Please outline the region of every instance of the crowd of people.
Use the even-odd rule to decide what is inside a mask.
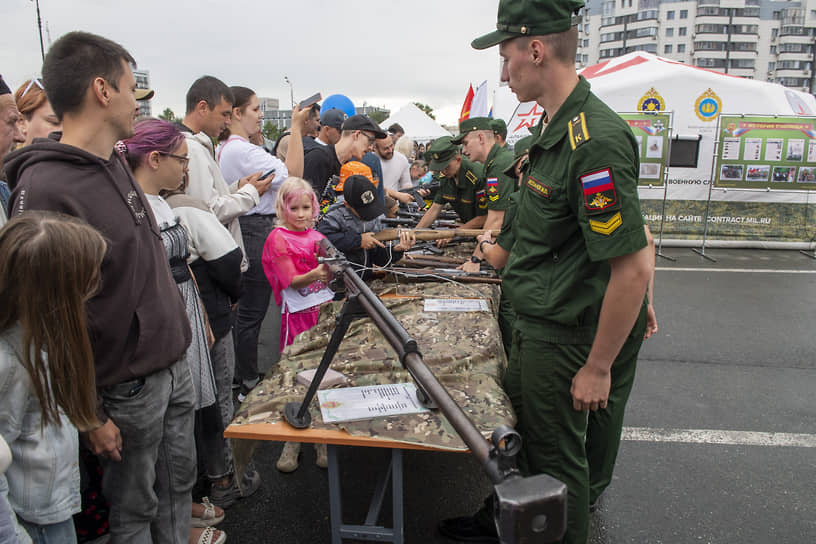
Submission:
[[[475,273],[487,261],[504,276],[498,317],[508,364],[504,383],[525,441],[519,462],[523,474],[547,473],[568,484],[568,543],[586,543],[589,511],[610,482],[640,342],[658,330],[653,305],[654,244],[640,217],[637,198],[637,159],[630,132],[589,90],[572,65],[576,37],[569,18],[581,2],[535,0],[542,14],[532,36],[519,24],[530,16],[511,3],[501,2],[498,19],[515,22],[473,42],[476,49],[500,45],[503,78],[522,101],[535,100],[552,114],[510,150],[504,122],[478,116],[460,122],[459,135],[416,144],[395,124],[384,131],[368,117],[315,106],[293,109],[291,129],[271,145],[262,138],[259,98],[249,86],[229,86],[214,76],[199,77],[187,90],[185,115],[178,123],[138,118],[134,58],[120,44],[87,32],[69,32],[53,44],[43,62],[41,78],[28,79],[13,93],[0,76],[0,349],[0,542],[89,542],[107,532],[112,543],[224,543],[227,535],[216,528],[232,505],[258,491],[262,477],[251,464],[238,476],[225,430],[233,418],[235,389],[241,402],[299,334],[317,324],[320,305],[336,298],[315,249],[326,238],[369,278],[372,269],[399,261],[416,244],[413,232],[404,228],[397,243],[387,246],[374,236],[400,204],[414,202],[414,190],[432,201],[417,226],[431,226],[445,207],[453,208],[464,227],[485,229],[462,271]],[[490,498],[476,515],[441,521],[440,532],[458,541],[497,541]],[[273,357],[259,357],[259,334],[267,313],[279,345]],[[286,443],[276,466],[286,473],[298,468],[300,444]],[[430,178],[440,182],[434,195],[420,189]],[[325,446],[317,450],[317,465],[327,466]]]

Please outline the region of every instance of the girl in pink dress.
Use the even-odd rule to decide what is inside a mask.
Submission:
[[[271,285],[276,302],[282,309],[280,350],[291,344],[297,334],[309,329],[317,323],[319,314],[319,304],[333,299],[333,292],[327,287],[328,267],[317,263],[317,244],[326,237],[312,228],[318,213],[318,205],[316,196],[308,182],[300,178],[290,177],[281,185],[276,202],[276,210],[279,226],[272,231],[265,242],[262,258],[263,269]]]
[[[262,258],[262,266],[272,288],[276,303],[282,308],[280,347],[281,351],[293,342],[296,335],[314,326],[318,322],[320,304],[332,300],[333,292],[327,287],[328,267],[317,263],[317,244],[326,237],[313,229],[319,208],[316,196],[310,184],[301,178],[289,177],[280,187],[276,202],[276,212],[279,225],[270,234],[265,243]],[[286,442],[276,466],[281,472],[291,472],[297,469],[300,444],[295,442]],[[315,444],[317,453],[317,465],[325,468],[327,464],[326,444]]]

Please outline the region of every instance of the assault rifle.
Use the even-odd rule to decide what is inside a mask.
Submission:
[[[321,240],[319,262],[329,265],[333,285],[344,284],[347,297],[323,356],[302,403],[287,403],[284,412],[286,420],[296,428],[307,428],[311,422],[308,407],[353,319],[367,315],[382,333],[397,354],[400,361],[416,382],[418,400],[427,407],[440,410],[466,444],[494,485],[494,515],[499,538],[501,543],[555,542],[561,538],[566,528],[566,486],[561,482],[545,474],[522,477],[516,466],[516,457],[521,448],[522,437],[509,426],[501,426],[493,432],[490,442],[486,441],[478,429],[425,364],[416,342],[356,273],[352,264],[327,240]]]

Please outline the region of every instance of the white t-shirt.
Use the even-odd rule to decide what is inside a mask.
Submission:
[[[271,215],[275,214],[275,205],[276,197],[279,187],[288,177],[288,171],[284,163],[260,147],[237,135],[232,135],[216,149],[216,155],[223,175],[228,184],[233,183],[241,178],[259,171],[263,173],[275,168],[275,178],[267,191],[260,198],[258,205],[248,211],[246,215],[257,214]]]
[[[150,204],[157,223],[161,231],[166,226],[173,226],[178,222],[174,212],[167,202],[160,195],[145,194]]]
[[[413,184],[410,177],[410,164],[407,158],[402,153],[395,151],[392,159],[386,160],[380,157],[382,167],[384,188],[398,191],[403,188],[411,187]]]

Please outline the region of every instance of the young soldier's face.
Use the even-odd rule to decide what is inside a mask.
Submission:
[[[500,55],[503,60],[501,75],[501,81],[508,83],[510,88],[516,95],[519,102],[525,102],[533,100],[537,97],[531,85],[533,78],[533,64],[532,55],[527,45],[530,41],[517,38],[501,42],[500,47]]]

